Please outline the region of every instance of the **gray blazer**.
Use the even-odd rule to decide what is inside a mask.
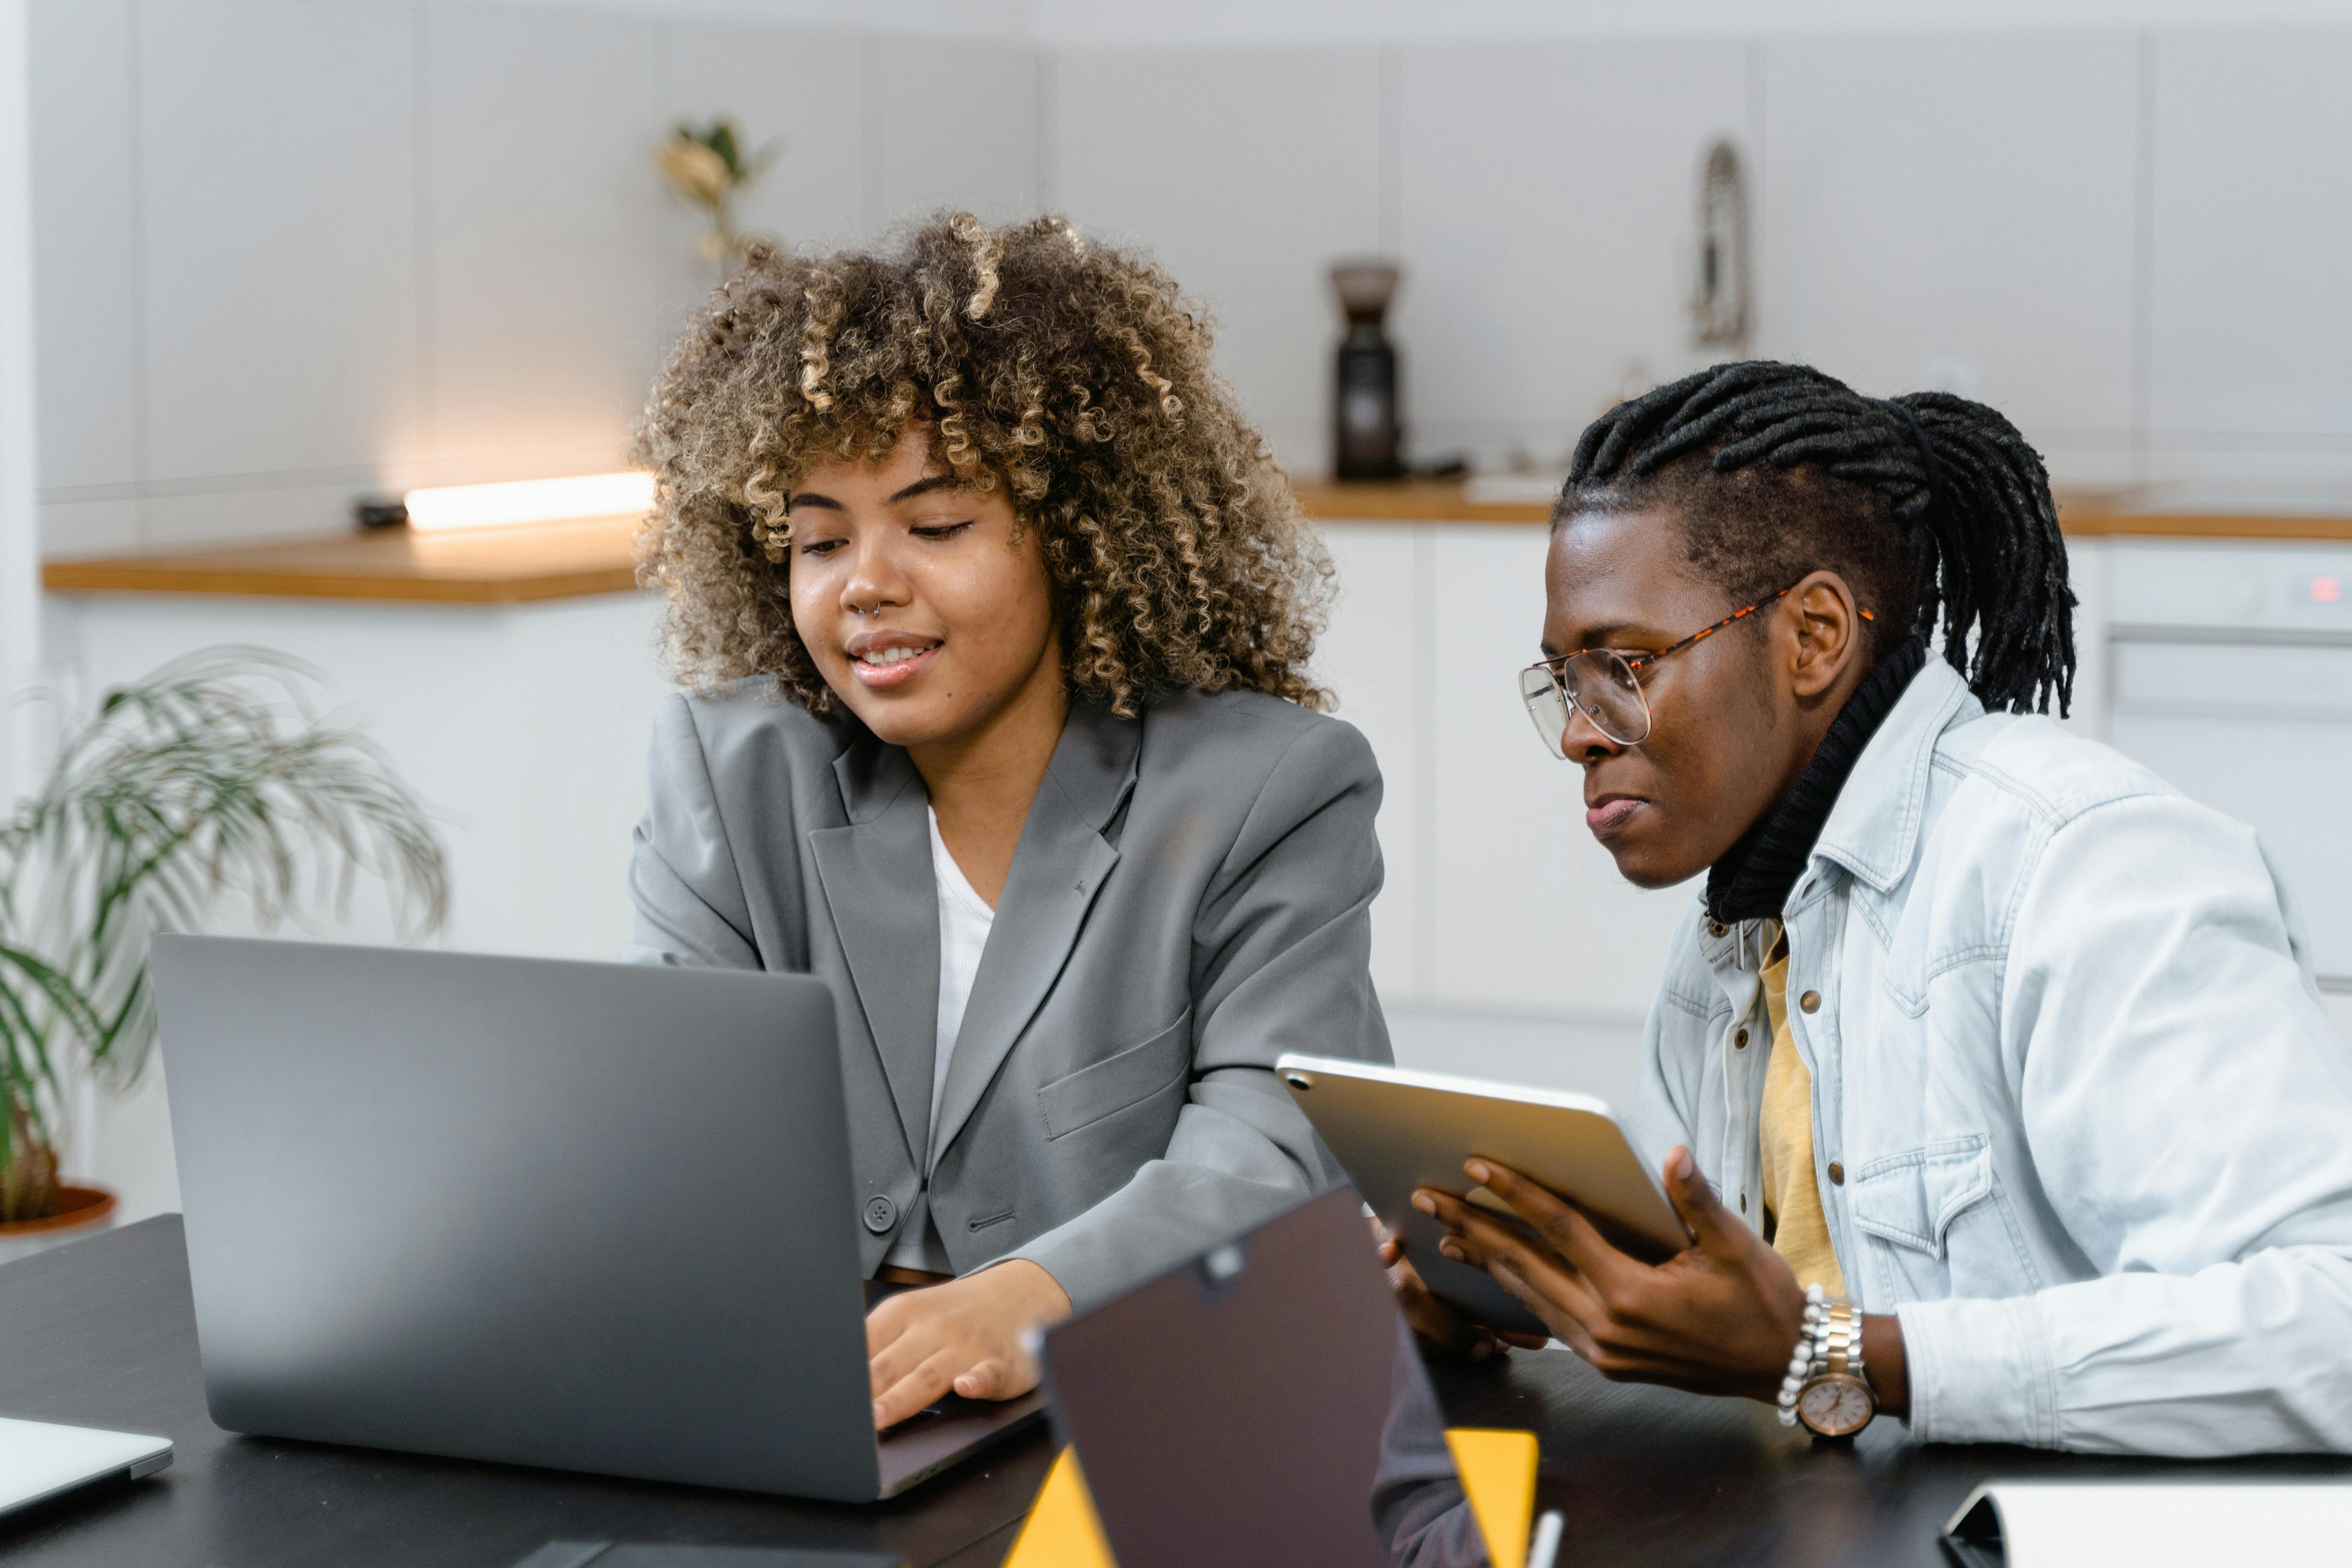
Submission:
[[[1370,749],[1353,727],[1258,693],[1171,693],[1132,721],[1075,704],[1021,836],[953,1053],[935,1129],[931,1110],[940,950],[924,784],[908,756],[845,715],[814,717],[750,680],[707,697],[671,696],[654,726],[648,811],[635,837],[633,960],[814,973],[835,992],[866,1270],[872,1274],[901,1225],[917,1224],[926,1145],[937,1151],[928,1204],[958,1273],[1011,1256],[1045,1267],[1081,1308],[1112,1296],[1339,1179],[1270,1068],[1286,1049],[1391,1061],[1391,1047],[1368,970],[1370,906],[1383,875],[1372,824],[1382,789]]]

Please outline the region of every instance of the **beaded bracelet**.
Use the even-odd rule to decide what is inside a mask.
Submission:
[[[1797,1424],[1796,1402],[1806,1381],[1826,1359],[1824,1352],[1829,1322],[1825,1291],[1818,1282],[1807,1286],[1802,1326],[1778,1396],[1778,1416],[1781,1426],[1792,1427]]]
[[[1778,1416],[1784,1427],[1798,1424],[1797,1404],[1808,1381],[1830,1369],[1832,1349],[1839,1350],[1843,1371],[1857,1378],[1866,1378],[1862,1348],[1862,1319],[1857,1310],[1843,1300],[1831,1302],[1819,1282],[1807,1286],[1803,1326],[1778,1396]]]

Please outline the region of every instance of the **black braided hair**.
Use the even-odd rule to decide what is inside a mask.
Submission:
[[[1612,408],[1582,433],[1554,525],[1581,512],[1660,507],[1679,516],[1689,536],[1690,559],[1742,601],[1769,594],[1817,569],[1838,570],[1875,615],[1866,649],[1872,658],[1908,635],[1941,631],[1946,658],[1989,709],[2048,712],[2053,693],[2066,712],[2075,664],[2066,552],[2042,460],[2007,418],[1983,404],[1937,392],[1872,400],[1811,367],[1760,361],[1727,363],[1686,377]]]

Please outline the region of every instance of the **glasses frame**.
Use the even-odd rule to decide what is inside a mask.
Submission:
[[[1594,730],[1614,744],[1636,747],[1647,740],[1654,722],[1642,679],[1643,672],[1655,664],[1698,643],[1785,597],[1804,581],[1801,580],[1737,610],[1722,619],[1667,647],[1654,652],[1605,648],[1585,648],[1536,661],[1518,672],[1521,680],[1532,671],[1544,670],[1566,714],[1556,743],[1536,714],[1534,700],[1522,685],[1521,697],[1539,736],[1556,759],[1568,760],[1564,741],[1576,713],[1581,710]],[[1640,735],[1623,739],[1602,728],[1590,707],[1580,700],[1569,679],[1569,668],[1575,661],[1597,654],[1622,665],[1631,680],[1627,682],[1641,703],[1643,721]],[[1859,612],[1864,620],[1875,619],[1871,611],[1862,607]]]

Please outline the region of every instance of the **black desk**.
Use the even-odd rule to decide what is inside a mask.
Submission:
[[[973,1568],[1001,1562],[1049,1468],[1053,1447],[1042,1427],[1013,1438],[968,1465],[890,1502],[858,1508],[225,1434],[211,1424],[205,1406],[181,1222],[168,1215],[0,1267],[0,1415],[163,1435],[177,1446],[173,1466],[152,1479],[73,1494],[23,1515],[0,1518],[0,1557],[11,1564],[171,1568],[507,1568],[551,1539],[780,1545],[890,1551],[914,1563]]]
[[[997,1564],[1042,1482],[1053,1448],[1038,1430],[900,1500],[863,1509],[226,1435],[205,1414],[180,1222],[167,1216],[0,1268],[0,1415],[163,1434],[178,1445],[173,1468],[148,1480],[86,1491],[0,1522],[0,1556],[13,1565],[140,1564],[144,1568],[507,1567],[551,1539],[692,1542],[883,1549],[919,1564]],[[1568,1514],[1561,1563],[1771,1563],[1947,1568],[1934,1538],[1974,1485],[1994,1475],[2349,1475],[2352,1460],[2292,1458],[2189,1466],[2071,1458],[2022,1449],[1920,1447],[1888,1421],[1850,1448],[1817,1446],[1781,1428],[1764,1406],[1604,1382],[1565,1351],[1514,1353],[1500,1368],[1434,1367],[1448,1418],[1457,1425],[1533,1428],[1542,1440],[1541,1505]]]
[[[1771,1409],[1751,1401],[1710,1399],[1654,1386],[1610,1384],[1565,1350],[1512,1353],[1502,1369],[1436,1364],[1431,1368],[1451,1424],[1536,1430],[1541,1445],[1538,1509],[1561,1509],[1567,1521],[1559,1564],[1774,1564],[1865,1568],[1951,1568],[1936,1539],[1968,1493],[1987,1479],[2021,1476],[2137,1479],[2352,1476],[2352,1459],[2297,1457],[2197,1463],[2101,1458],[2004,1446],[1931,1446],[1914,1443],[1899,1422],[1880,1420],[1852,1445],[1816,1444],[1800,1430],[1782,1428]]]

